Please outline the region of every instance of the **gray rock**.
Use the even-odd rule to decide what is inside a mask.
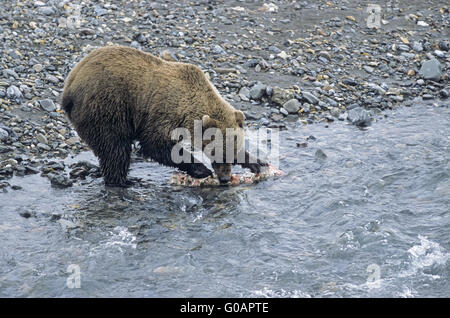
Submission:
[[[99,6],[95,6],[94,9],[95,14],[99,17],[100,16],[106,15],[108,12],[107,10]]]
[[[36,136],[37,139],[39,143],[46,144],[48,144],[48,140],[47,139],[43,134],[39,133]]]
[[[17,73],[12,69],[4,69],[3,72],[3,76],[7,78],[9,77],[13,77],[14,79],[18,79],[19,77]]]
[[[276,104],[281,105],[282,105],[291,99],[294,98],[294,94],[293,93],[289,91],[278,87],[274,87],[273,90],[272,96],[271,97],[271,101]]]
[[[321,149],[317,149],[315,153],[315,157],[316,157],[323,160],[327,158],[327,156]]]
[[[422,65],[421,70],[420,68],[419,74],[422,78],[430,80],[439,81],[442,76],[442,66],[438,60],[436,59],[430,59],[432,60],[425,61]]]
[[[289,114],[289,113],[285,108],[281,107],[279,111],[281,111],[279,112],[285,116],[288,116]]]
[[[278,47],[271,45],[273,46],[269,46],[268,50],[273,53],[277,54],[281,52],[281,51]]]
[[[55,14],[55,12],[53,8],[49,6],[43,6],[45,7],[40,7],[39,10],[40,13],[47,16]]]
[[[43,99],[45,100],[40,100],[39,103],[42,109],[48,112],[52,112],[56,110],[56,106],[55,106],[53,101],[50,99]]]
[[[443,58],[445,57],[445,52],[444,52],[440,50],[436,50],[432,53],[438,57]]]
[[[17,86],[13,85],[12,85],[8,87],[7,92],[7,96],[11,99],[13,99],[19,102],[23,97],[23,96],[20,90]]]
[[[374,69],[374,68],[367,65],[364,65],[363,68],[366,72],[371,73],[373,73]]]
[[[216,54],[224,54],[226,53],[224,49],[219,45],[215,45],[213,48],[213,53]]]
[[[283,108],[290,114],[294,114],[298,112],[300,110],[301,106],[300,102],[296,99],[290,99],[290,100],[283,104]]]
[[[0,141],[5,141],[9,136],[9,135],[8,131],[4,130],[6,129],[0,128]]]
[[[307,103],[303,105],[303,113],[307,113],[306,114],[310,113],[310,105]]]
[[[308,103],[315,105],[319,103],[319,99],[314,95],[311,93],[307,92],[303,92],[302,94],[304,99],[306,99]]]
[[[398,48],[400,51],[404,51],[406,52],[410,50],[410,47],[408,45],[404,44],[400,44],[399,43]]]
[[[347,118],[351,123],[357,126],[361,126],[362,127],[370,125],[372,118],[370,112],[369,112],[364,109],[360,107],[358,107],[351,109],[348,113]]]
[[[449,51],[450,49],[450,42],[448,41],[441,40],[438,42],[438,46],[440,50],[445,51]]]
[[[257,84],[253,86],[250,90],[250,97],[255,100],[259,100],[260,99],[264,96],[266,89],[266,85],[265,85],[261,83],[257,83]]]
[[[48,177],[50,180],[52,186],[54,187],[61,188],[65,188],[70,187],[74,184],[73,183],[67,176],[61,175],[49,174]]]
[[[46,80],[54,84],[55,84],[59,83],[59,79],[56,77],[50,74],[49,73],[46,77]]]
[[[52,149],[47,145],[39,142],[37,145],[38,148],[43,150],[45,151],[49,151]]]
[[[250,99],[250,92],[248,88],[246,87],[242,87],[239,92],[238,94],[241,99],[241,100],[245,101],[249,101]]]
[[[444,99],[449,97],[449,91],[446,89],[442,89],[439,93],[442,98],[444,98]]]
[[[41,72],[43,69],[44,68],[43,65],[38,63],[38,64],[33,65],[33,70],[34,68],[35,72]]]
[[[421,43],[417,41],[414,41],[412,46],[413,50],[417,52],[421,52],[423,51],[423,47]]]

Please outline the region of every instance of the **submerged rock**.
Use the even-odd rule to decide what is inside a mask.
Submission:
[[[73,183],[67,176],[63,175],[48,174],[48,177],[50,181],[52,186],[58,188],[67,188],[72,186],[73,184]]]

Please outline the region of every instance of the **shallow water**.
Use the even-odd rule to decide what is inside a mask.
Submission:
[[[172,170],[153,163],[139,162],[133,164],[131,174],[144,178],[144,184],[130,189],[105,190],[100,179],[90,179],[63,190],[51,188],[48,179],[35,175],[14,178],[8,181],[24,189],[0,194],[0,296],[59,297],[87,296],[172,297],[450,297],[450,108],[420,105],[391,112],[364,130],[343,122],[293,127],[281,133],[280,166],[288,175],[249,186],[198,189],[174,187],[167,184]],[[73,288],[73,275],[71,263],[80,271],[80,288]],[[305,148],[295,146],[311,135],[317,138]],[[89,152],[70,160],[95,159]],[[315,156],[316,149],[320,149],[328,156],[324,160]],[[25,211],[32,215],[28,218],[22,217]]]

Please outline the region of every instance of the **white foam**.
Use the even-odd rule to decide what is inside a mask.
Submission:
[[[311,298],[311,295],[299,290],[287,291],[283,289],[278,290],[276,291],[265,287],[261,290],[257,290],[252,292],[252,295],[255,297],[276,298]]]
[[[399,277],[405,277],[413,275],[422,270],[429,267],[436,265],[445,265],[450,257],[450,253],[446,252],[438,243],[430,241],[429,239],[421,235],[417,235],[420,240],[420,245],[416,245],[412,247],[408,250],[410,261],[410,265],[408,269],[400,273]],[[433,279],[437,279],[442,278],[438,275],[427,275]]]

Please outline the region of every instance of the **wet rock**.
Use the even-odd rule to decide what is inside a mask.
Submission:
[[[430,59],[432,60],[425,61],[422,65],[421,69],[420,69],[419,74],[423,79],[430,80],[439,81],[442,76],[442,66],[438,60],[436,59]]]
[[[265,85],[261,83],[258,83],[251,88],[249,93],[251,98],[255,100],[257,100],[261,99],[264,95],[266,90],[266,86]]]
[[[19,212],[19,215],[26,219],[31,217],[34,216],[35,216],[35,212],[25,211],[21,211],[23,212]]]
[[[31,166],[25,166],[25,175],[36,174],[40,173],[38,172],[40,171],[36,168]]]
[[[67,188],[72,186],[73,184],[73,182],[66,176],[62,175],[48,174],[47,177],[48,177],[50,181],[52,186],[58,188]]]
[[[43,99],[45,100],[40,100],[39,103],[42,109],[48,112],[54,112],[56,109],[56,107],[54,103],[51,99]]]
[[[360,107],[356,107],[348,111],[347,120],[349,120],[354,125],[362,127],[370,125],[372,118],[370,113],[364,109]]]
[[[449,97],[449,91],[446,89],[442,89],[439,93],[439,96],[440,94],[441,98],[445,98],[444,99]]]
[[[290,100],[283,104],[283,108],[290,114],[297,114],[301,107],[301,103],[296,99],[290,99]]]

